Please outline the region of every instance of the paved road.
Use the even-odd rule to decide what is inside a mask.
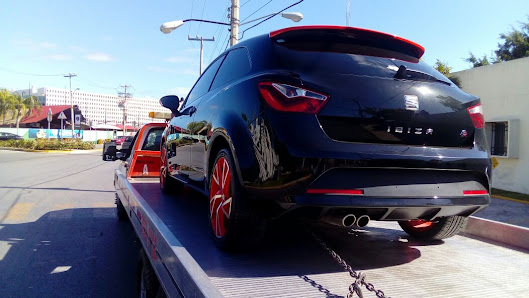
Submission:
[[[138,249],[133,230],[128,222],[118,222],[115,213],[113,179],[113,169],[117,166],[117,162],[103,162],[99,151],[80,154],[54,153],[40,153],[0,150],[0,297],[134,297],[136,261]]]

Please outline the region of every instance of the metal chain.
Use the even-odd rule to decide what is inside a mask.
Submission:
[[[344,270],[348,272],[351,277],[356,280],[349,286],[349,292],[347,296],[348,298],[352,298],[356,294],[358,297],[363,298],[363,295],[361,289],[362,284],[368,291],[375,293],[378,298],[386,298],[386,297],[383,291],[375,289],[374,285],[365,281],[365,273],[361,272],[357,272],[340,257],[335,251],[328,247],[326,243],[314,233],[312,231],[311,233],[314,238],[337,262]]]

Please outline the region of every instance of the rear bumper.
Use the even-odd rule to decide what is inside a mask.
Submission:
[[[323,213],[334,212],[338,212],[342,214],[347,214],[351,213],[357,215],[368,214],[372,220],[403,220],[418,219],[433,220],[436,218],[456,215],[463,216],[469,216],[489,205],[491,200],[489,195],[466,197],[413,198],[389,197],[369,197],[359,196],[337,195],[306,194],[293,197],[294,209],[306,207],[320,207]]]

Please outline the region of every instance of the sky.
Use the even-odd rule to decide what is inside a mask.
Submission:
[[[0,15],[0,88],[13,89],[25,89],[29,86],[67,88],[69,83],[64,74],[75,73],[79,76],[72,78],[72,87],[91,92],[114,94],[122,90],[121,85],[131,85],[133,96],[158,98],[170,94],[185,96],[199,76],[199,54],[200,42],[188,41],[188,35],[209,38],[215,37],[215,42],[204,42],[204,65],[207,65],[227,47],[228,26],[188,21],[170,34],[162,34],[159,29],[163,22],[193,18],[227,22],[227,9],[231,0],[189,0],[185,1],[103,0],[80,1],[62,0],[2,0]],[[477,56],[489,55],[497,48],[499,34],[518,27],[520,22],[528,22],[529,8],[527,0],[481,1],[476,0],[414,1],[350,0],[350,26],[376,30],[400,36],[420,44],[426,49],[423,60],[432,66],[439,59],[457,71],[469,68],[470,64],[464,61],[471,51]],[[299,25],[346,25],[346,0],[306,0],[287,11],[301,12],[305,17],[299,24],[277,16],[245,32],[243,40],[278,29]],[[240,0],[240,18],[247,21],[276,12],[296,2],[295,0]],[[241,26],[241,32],[250,26]]]

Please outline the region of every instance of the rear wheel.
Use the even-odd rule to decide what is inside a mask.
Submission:
[[[145,298],[153,298],[158,297],[160,290],[160,284],[154,271],[147,257],[142,249],[139,253],[139,258],[137,272],[137,291],[138,297]]]
[[[183,184],[177,181],[169,175],[169,168],[167,154],[167,149],[165,143],[162,143],[160,151],[160,159],[161,157],[160,166],[160,187],[163,193],[171,193],[175,191],[180,190],[183,186]]]
[[[117,195],[116,196],[117,214],[118,219],[119,221],[123,221],[127,219],[127,214],[125,209],[121,201]]]
[[[418,220],[400,221],[399,224],[406,233],[415,238],[428,240],[439,239],[445,239],[453,236],[459,233],[466,225],[468,218],[460,216],[451,216],[447,217],[441,218],[435,221]]]
[[[235,165],[230,152],[226,149],[222,149],[218,154],[211,169],[209,182],[210,190],[210,204],[209,208],[210,222],[216,245],[223,249],[233,250],[247,248],[259,243],[263,239],[265,228],[264,219],[252,208],[251,201],[243,197],[240,183],[235,170]]]

